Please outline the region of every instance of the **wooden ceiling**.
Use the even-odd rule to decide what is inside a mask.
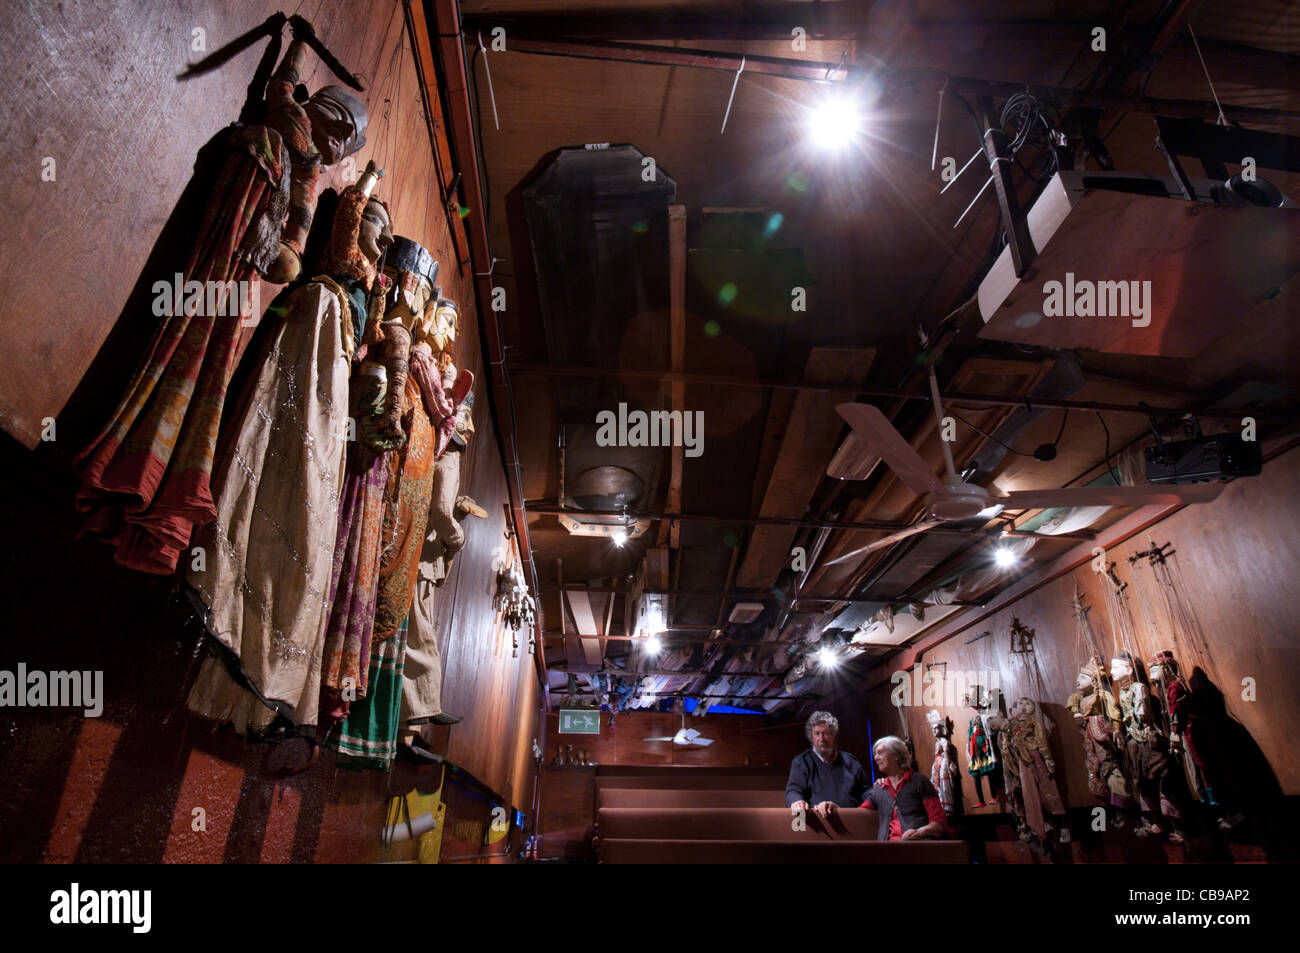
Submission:
[[[705,411],[705,455],[673,463],[666,450],[648,510],[714,518],[661,524],[625,547],[568,534],[550,513],[529,516],[547,633],[576,632],[559,598],[560,583],[623,591],[639,571],[649,587],[679,590],[669,605],[673,647],[656,663],[629,653],[627,641],[607,641],[606,656],[627,669],[683,667],[702,675],[662,680],[663,690],[705,693],[724,670],[768,675],[744,679],[746,692],[784,695],[795,643],[819,634],[855,592],[871,606],[885,596],[914,598],[982,553],[984,536],[928,533],[888,550],[825,564],[883,533],[756,522],[765,519],[906,523],[919,515],[918,502],[881,466],[862,481],[835,481],[823,474],[843,435],[833,404],[854,395],[687,381],[674,387],[631,375],[631,369],[719,375],[747,380],[824,381],[922,392],[918,341],[973,292],[1001,232],[993,188],[953,227],[986,176],[973,170],[946,192],[930,161],[942,75],[1071,88],[1105,88],[1115,95],[1206,101],[1211,97],[1186,25],[1191,22],[1223,104],[1295,111],[1293,59],[1300,50],[1300,20],[1291,4],[1210,2],[1179,4],[1155,68],[1145,73],[1123,54],[1145,40],[1165,5],[1158,2],[761,2],[683,3],[664,0],[462,0],[488,200],[494,278],[509,302],[499,318],[507,350],[525,499],[555,502],[560,494],[558,393],[566,396],[565,424],[591,424],[605,397],[574,410],[584,379],[538,373],[535,366],[560,363],[556,342],[571,336],[596,339],[589,316],[569,317],[538,289],[572,281],[616,286],[628,276],[564,267],[540,280],[519,197],[562,149],[593,143],[630,143],[672,178],[685,221],[684,311],[676,355],[667,312],[606,316],[626,336],[599,361],[640,405]],[[876,102],[865,139],[834,161],[808,151],[800,119],[824,87],[771,75],[512,51],[511,36],[599,40],[863,66],[881,62],[916,79]],[[1297,359],[1282,307],[1251,328],[1191,358],[1075,353],[1083,383],[1062,395],[1076,401],[1187,406],[1225,396],[1247,378],[1288,387]],[[1054,461],[1040,462],[1024,455],[1058,436],[1062,413],[1038,413],[986,476],[1000,490],[1088,483],[1106,468],[1106,459],[1150,432],[1140,413],[1070,413]],[[1023,397],[1042,382],[1061,354],[977,339],[978,312],[959,310],[938,369],[945,390]],[[1167,175],[1150,115],[1109,110],[1097,124],[1117,169]],[[998,450],[984,439],[1011,418],[1015,406],[954,405],[965,421],[954,448],[959,461]],[[924,402],[887,400],[877,402],[939,471],[934,418]],[[936,152],[964,163],[980,145],[973,116],[947,97]],[[761,249],[739,247],[726,236],[737,210],[757,210],[769,224]],[[806,286],[806,311],[772,306],[764,276],[798,274]],[[554,689],[569,672],[600,666],[571,640],[570,651],[548,642]],[[1079,540],[1044,541],[1007,583],[1062,554]],[[723,625],[735,602],[749,600],[768,607],[754,624]],[[797,545],[816,555],[803,575],[790,572],[789,551]],[[1300,197],[1300,176],[1262,172],[1292,197]],[[493,25],[505,27],[506,51],[479,51],[479,34],[490,48]],[[1014,174],[1022,202],[1033,198],[1036,183],[1019,168]],[[618,597],[608,633],[623,635],[624,597]],[[791,50],[790,27],[807,23],[806,48]],[[1090,49],[1095,26],[1108,29],[1108,54]],[[551,250],[562,260],[596,260],[575,246]],[[788,611],[796,591],[840,602],[802,602]],[[1129,511],[1115,509],[1093,527],[1102,528]],[[767,593],[723,595],[730,586]]]

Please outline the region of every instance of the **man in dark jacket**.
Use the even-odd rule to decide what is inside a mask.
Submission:
[[[837,807],[858,807],[871,787],[871,782],[859,761],[853,755],[837,750],[836,741],[839,725],[837,719],[827,711],[816,711],[807,720],[805,731],[813,747],[793,758],[786,790],[786,801],[794,816],[810,809],[822,819],[834,813]]]

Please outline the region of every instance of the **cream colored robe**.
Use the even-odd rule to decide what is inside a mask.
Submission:
[[[255,387],[237,425],[237,437],[220,461],[213,485],[218,487],[217,520],[197,533],[193,544],[203,547],[206,567],[191,559],[186,581],[207,608],[207,630],[233,652],[257,696],[236,685],[220,659],[206,658],[187,703],[193,711],[221,722],[232,721],[240,732],[269,725],[277,709],[299,724],[316,725],[319,705],[321,659],[346,448],[352,315],[345,293],[330,279],[316,279],[293,292],[286,301],[286,315],[264,358]]]

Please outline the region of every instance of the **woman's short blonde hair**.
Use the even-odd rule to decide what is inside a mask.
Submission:
[[[910,753],[905,743],[900,737],[890,735],[878,739],[873,746],[873,755],[883,747],[893,754],[902,769],[907,770],[912,766]]]

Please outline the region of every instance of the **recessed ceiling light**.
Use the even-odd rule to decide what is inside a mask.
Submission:
[[[996,565],[1000,568],[1008,568],[1016,564],[1019,558],[1015,552],[1004,546],[1000,546],[994,549],[994,560]]]

